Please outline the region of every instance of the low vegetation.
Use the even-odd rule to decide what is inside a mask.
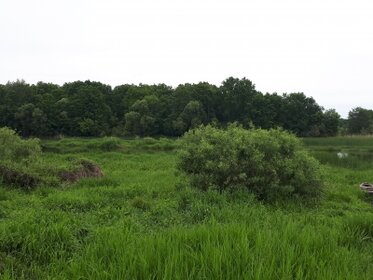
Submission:
[[[10,186],[17,186],[26,189],[31,189],[42,183],[42,178],[35,173],[34,167],[39,163],[41,152],[40,144],[38,139],[23,140],[12,130],[8,128],[0,128],[0,181]]]
[[[234,191],[221,191],[211,188],[204,190],[189,186],[182,177],[177,176],[178,150],[178,141],[171,139],[138,139],[128,140],[118,139],[120,148],[107,151],[97,148],[103,139],[85,139],[65,138],[58,140],[46,140],[41,142],[44,152],[40,156],[46,166],[68,169],[76,159],[84,159],[98,164],[106,176],[95,178],[83,178],[65,187],[54,187],[47,185],[38,185],[31,191],[26,192],[19,188],[11,188],[0,182],[0,279],[209,279],[372,279],[373,273],[373,209],[370,198],[360,191],[358,185],[363,181],[373,182],[372,161],[358,161],[359,167],[344,165],[348,158],[338,158],[337,153],[345,149],[359,149],[361,153],[373,151],[373,142],[366,141],[363,145],[353,145],[363,140],[356,137],[346,144],[338,138],[307,140],[305,148],[294,142],[295,151],[304,149],[320,159],[320,151],[328,154],[330,160],[323,160],[322,171],[325,184],[321,198],[315,203],[306,203],[296,197],[285,200],[259,201],[254,193],[241,188]],[[294,140],[291,135],[276,130],[269,132],[257,131],[255,135],[266,138],[275,133],[276,138]],[[208,142],[200,146],[203,152],[206,146]],[[250,136],[242,135],[242,140]],[[213,128],[206,128],[216,133]]]
[[[47,162],[43,156],[42,151],[42,147],[39,139],[32,139],[24,140],[19,137],[16,132],[8,128],[0,128],[0,181],[7,186],[14,187],[18,187],[25,190],[30,190],[42,185],[49,186],[59,186],[64,182],[72,183],[77,181],[82,178],[91,177],[102,177],[103,175],[99,166],[91,161],[72,157],[58,164]],[[102,141],[99,146],[103,150],[110,150],[119,148],[119,139],[113,139],[109,138]]]
[[[19,137],[14,130],[4,127],[6,128],[0,128],[0,159],[3,163],[8,162],[21,162],[25,164],[35,160],[39,157],[41,152],[40,143],[38,139],[32,139],[24,140]]]

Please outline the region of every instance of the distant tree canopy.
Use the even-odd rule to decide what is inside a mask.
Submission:
[[[373,134],[373,110],[364,109],[360,107],[359,107],[352,109],[349,113],[347,124],[348,133],[353,134]]]
[[[60,134],[72,136],[133,135],[144,136],[162,135],[169,136],[179,136],[198,125],[213,123],[223,126],[236,121],[246,127],[254,126],[260,128],[282,127],[300,136],[331,136],[337,134],[340,117],[335,110],[325,110],[312,98],[301,93],[279,94],[263,94],[255,89],[255,85],[250,80],[230,77],[217,86],[204,82],[196,84],[182,84],[175,88],[163,84],[153,85],[137,85],[127,84],[118,86],[113,89],[108,85],[91,81],[66,83],[62,86],[40,82],[34,85],[30,85],[21,80],[0,85],[0,127],[6,126],[15,129],[22,135],[44,137]],[[364,123],[368,109],[355,108],[350,114],[348,129],[351,133],[361,133],[371,130],[373,125]]]

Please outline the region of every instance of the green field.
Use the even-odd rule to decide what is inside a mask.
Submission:
[[[254,196],[244,192],[220,193],[212,191],[204,192],[188,187],[175,170],[177,147],[177,140],[148,138],[121,141],[120,146],[114,149],[107,149],[100,139],[85,139],[71,138],[43,141],[44,161],[60,165],[72,158],[85,158],[95,161],[101,166],[105,176],[98,179],[83,179],[77,183],[60,188],[45,187],[27,192],[0,186],[0,279],[225,279],[373,279],[373,209],[370,198],[359,190],[359,184],[366,181],[373,182],[373,138],[364,137],[332,138],[305,139],[306,148],[323,163],[325,190],[320,200],[312,203],[293,199],[276,203],[265,203],[257,201]],[[339,159],[338,152],[348,154]]]

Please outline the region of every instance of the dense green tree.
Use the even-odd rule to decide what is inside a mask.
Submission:
[[[144,136],[153,135],[157,133],[158,129],[156,125],[156,119],[153,115],[149,107],[148,101],[144,97],[144,99],[136,101],[130,108],[130,112],[125,114],[125,134],[130,135],[135,135]],[[153,107],[155,103],[156,106],[157,99],[154,95],[153,98],[147,98]]]
[[[0,127],[3,127],[7,125],[7,106],[9,105],[6,99],[6,90],[4,85],[0,85]]]
[[[26,136],[46,135],[47,133],[47,118],[43,111],[34,105],[30,103],[23,105],[19,107],[15,113],[15,119],[17,123],[17,129],[21,135]]]
[[[66,110],[68,117],[73,122],[70,133],[74,135],[92,136],[96,136],[108,134],[111,131],[108,125],[111,115],[110,107],[104,102],[105,100],[102,92],[97,88],[91,85],[83,85],[77,89],[76,92],[70,97],[69,97],[64,101],[66,105]]]
[[[202,124],[206,124],[206,114],[201,103],[197,101],[190,101],[185,107],[183,111],[180,115],[179,117],[184,123],[187,131],[191,128],[194,128]]]
[[[221,97],[222,98],[217,87],[208,83],[199,83],[197,84],[183,84],[178,86],[171,95],[168,95],[167,101],[163,103],[168,107],[168,114],[163,113],[162,129],[162,133],[166,135],[179,136],[189,129],[189,128],[197,123],[208,123],[216,120],[220,110],[219,105]],[[190,116],[192,113],[194,106],[198,114],[194,118]]]
[[[284,128],[293,132],[300,136],[320,136],[320,129],[322,121],[322,107],[319,106],[312,97],[307,97],[302,93],[293,93],[289,94],[284,94],[284,104],[283,111],[284,109],[283,120],[283,126]]]
[[[284,104],[283,97],[276,94],[270,94],[268,93],[264,95],[259,94],[254,97],[253,102],[254,106],[251,110],[252,119],[250,119],[255,126],[258,127],[267,129],[270,128],[278,127],[282,126],[284,118]]]
[[[222,82],[220,89],[222,97],[222,104],[224,109],[223,122],[232,122],[236,121],[240,122],[244,124],[252,120],[254,113],[254,101],[255,97],[259,94],[255,89],[255,85],[249,80],[245,78],[241,79],[231,77]]]
[[[140,135],[142,134],[141,123],[141,115],[137,112],[132,111],[130,112],[125,114],[125,133],[131,135]]]
[[[373,132],[373,110],[370,110],[359,107],[356,107],[349,112],[348,119],[348,133],[353,134],[372,134]]]
[[[322,118],[321,135],[324,136],[333,136],[337,135],[339,126],[340,119],[340,115],[333,109],[331,109],[325,111]]]
[[[102,133],[102,128],[99,123],[94,120],[93,120],[90,118],[85,118],[80,120],[79,120],[78,124],[79,134],[85,136],[94,136],[101,135]]]
[[[179,136],[198,125],[212,123],[223,127],[232,122],[237,122],[246,127],[256,127],[267,128],[282,127],[300,136],[328,136],[337,134],[340,116],[333,110],[324,111],[313,98],[307,97],[302,93],[280,94],[263,94],[256,90],[254,84],[246,78],[241,79],[230,77],[222,82],[219,87],[205,82],[194,84],[185,83],[173,88],[164,84],[152,85],[141,84],[137,85],[129,84],[119,85],[112,90],[111,86],[95,81],[77,81],[60,85],[40,82],[32,86],[21,80],[0,85],[0,126],[7,126],[17,130],[24,136],[34,136],[43,137],[61,134],[75,136],[128,135],[137,135],[141,136],[154,135]],[[348,133],[371,133],[373,130],[371,110],[357,108],[350,112],[348,123]]]
[[[15,128],[17,127],[17,120],[15,120],[15,113],[18,108],[24,104],[30,103],[34,104],[36,100],[35,100],[33,92],[29,84],[28,84],[23,80],[18,80],[14,82],[9,82],[3,87],[2,100],[4,102],[1,107],[0,110],[2,122],[7,126]]]

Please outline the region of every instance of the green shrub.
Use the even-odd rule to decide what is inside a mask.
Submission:
[[[254,193],[261,199],[269,199],[291,195],[308,196],[316,196],[320,193],[322,185],[320,177],[319,163],[302,149],[301,141],[293,135],[279,129],[265,130],[257,129],[247,130],[235,125],[231,125],[225,130],[207,126],[192,130],[185,134],[182,140],[179,156],[178,169],[187,175],[192,186],[204,190],[210,189],[231,190],[244,188]]]
[[[55,168],[43,161],[42,156],[41,158],[42,151],[39,139],[23,139],[18,136],[15,131],[8,128],[0,128],[0,183],[13,187],[18,187],[29,190],[41,185],[55,186],[59,185],[59,181],[53,172]]]
[[[34,139],[24,140],[19,137],[14,130],[7,128],[0,128],[0,180],[4,185],[21,187],[25,189],[29,189],[33,188],[41,182],[40,177],[31,170],[30,165],[35,165],[39,160],[41,153],[41,148],[39,139]]]
[[[99,146],[101,150],[106,151],[113,151],[118,150],[121,146],[120,139],[116,137],[106,137],[100,142]]]
[[[36,159],[41,153],[40,139],[32,139],[24,140],[19,137],[14,130],[5,127],[0,129],[0,161],[31,161]]]

